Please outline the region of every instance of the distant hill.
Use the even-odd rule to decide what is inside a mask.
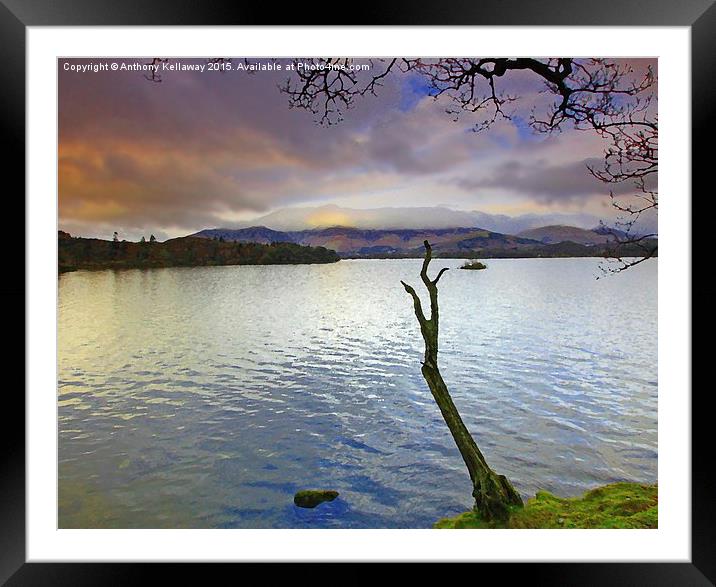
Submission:
[[[392,254],[403,254],[415,251],[419,253],[423,250],[423,240],[429,240],[436,252],[443,250],[473,250],[491,248],[517,248],[523,245],[536,244],[535,241],[476,228],[416,229],[392,229],[378,230],[336,226],[328,228],[299,231],[273,231],[264,227],[253,227],[233,230],[225,229],[210,229],[201,231],[191,236],[202,238],[215,238],[219,236],[227,241],[238,242],[245,242],[254,235],[270,242],[290,242],[315,247],[319,246],[334,250],[343,256],[364,256]]]
[[[263,226],[254,226],[252,227],[237,229],[226,229],[220,228],[203,230],[190,236],[202,238],[216,238],[222,240],[236,242],[250,242],[262,244],[267,244],[283,242],[296,242],[292,236],[285,232],[273,230]]]
[[[294,264],[331,263],[340,260],[336,252],[322,247],[312,247],[291,243],[277,243],[265,244],[234,242],[223,242],[216,238],[182,237],[161,242],[145,242],[109,241],[97,239],[75,238],[63,231],[58,231],[58,267],[60,272],[82,269],[95,269],[148,268],[182,266]]]
[[[522,231],[518,233],[518,236],[529,239],[538,241],[544,244],[554,244],[562,242],[572,242],[585,245],[589,245],[602,244],[615,241],[614,236],[607,232],[599,232],[596,230],[589,230],[572,226],[558,225],[551,225]]]
[[[424,253],[423,241],[427,239],[431,243],[436,254],[446,250],[456,250],[471,251],[491,248],[495,249],[516,248],[531,242],[527,239],[496,233],[478,228],[410,229],[376,230],[365,230],[343,227],[334,227],[326,229],[295,232],[297,242],[314,246],[322,245],[335,250],[341,255],[366,256],[377,254],[403,254],[417,252],[419,257]]]
[[[628,238],[628,234],[624,231],[606,226],[601,225],[591,230],[596,233],[603,235],[610,235],[610,237],[615,237],[619,240]],[[632,233],[632,237],[635,237],[647,234],[648,233],[643,230],[637,233]],[[654,228],[654,235],[658,231]]]
[[[424,254],[423,241],[427,239],[432,245],[436,256],[461,258],[599,256],[604,256],[610,247],[611,236],[593,231],[565,226],[545,227],[545,231],[533,233],[540,238],[528,238],[523,234],[514,236],[477,228],[395,229],[362,229],[349,227],[335,226],[327,228],[297,231],[273,231],[264,227],[252,227],[240,229],[211,229],[198,232],[191,236],[207,239],[220,237],[226,241],[243,242],[252,235],[273,242],[288,242],[315,247],[322,247],[336,251],[343,258],[357,258],[420,257]],[[631,251],[623,248],[620,252],[626,256]],[[640,252],[635,248],[632,255],[639,256]]]

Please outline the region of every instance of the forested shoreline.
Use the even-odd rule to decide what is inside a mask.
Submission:
[[[66,232],[58,231],[58,269],[59,273],[83,269],[95,270],[109,269],[242,265],[309,264],[338,262],[339,258],[334,251],[321,247],[311,247],[288,243],[259,244],[255,243],[238,243],[190,237],[183,237],[160,242],[154,240],[139,242],[73,237]]]

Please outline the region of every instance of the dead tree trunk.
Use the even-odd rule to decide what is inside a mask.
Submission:
[[[449,429],[467,467],[473,486],[472,494],[475,499],[475,508],[484,519],[505,521],[509,516],[509,506],[523,506],[522,499],[505,476],[496,474],[489,466],[463,421],[451,397],[438,368],[438,328],[439,320],[437,283],[447,268],[441,269],[434,280],[430,280],[427,273],[432,254],[431,246],[426,239],[424,243],[426,251],[420,275],[430,297],[431,315],[429,319],[425,317],[419,297],[411,286],[401,281],[405,289],[413,298],[415,312],[425,344],[425,353],[422,368],[422,373]]]

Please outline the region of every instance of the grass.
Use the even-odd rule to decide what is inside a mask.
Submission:
[[[523,508],[515,508],[507,524],[501,525],[489,524],[483,520],[473,511],[440,520],[435,524],[435,528],[454,529],[488,528],[577,529],[658,528],[658,485],[645,485],[634,483],[615,483],[594,489],[577,498],[561,498],[544,491],[539,491],[534,498],[529,499]]]

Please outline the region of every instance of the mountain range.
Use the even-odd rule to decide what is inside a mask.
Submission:
[[[571,226],[554,225],[527,230],[515,235],[506,234],[475,227],[388,229],[366,229],[342,226],[293,231],[281,231],[262,226],[234,229],[219,228],[203,230],[189,236],[228,242],[246,242],[266,244],[284,242],[314,247],[322,247],[336,251],[342,257],[418,257],[423,255],[423,240],[429,240],[437,256],[478,257],[603,256],[614,243],[614,237],[601,228],[589,230]],[[622,251],[626,257],[629,251]]]
[[[521,231],[516,236],[538,241],[544,244],[554,244],[564,242],[572,242],[587,245],[593,245],[604,244],[615,240],[614,235],[621,237],[625,236],[624,232],[611,230],[611,232],[601,227],[593,229],[585,229],[572,226],[556,225],[552,225]]]

